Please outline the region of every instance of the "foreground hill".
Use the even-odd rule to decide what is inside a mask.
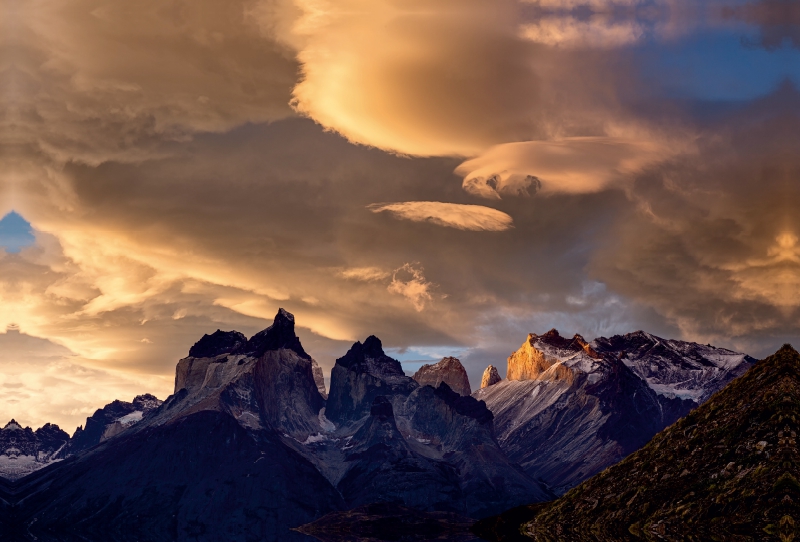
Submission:
[[[800,420],[800,355],[787,344],[775,354],[762,361],[690,414],[659,434],[640,451],[570,491],[563,497],[539,509],[521,528],[531,538],[541,541],[572,540],[580,541],[665,540],[791,540],[797,538],[800,516],[800,454],[797,447],[797,433]],[[480,529],[488,536],[486,522]]]

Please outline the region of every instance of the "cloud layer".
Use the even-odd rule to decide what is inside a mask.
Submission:
[[[36,243],[0,256],[0,330],[14,323],[0,372],[11,385],[0,400],[0,411],[38,423],[48,417],[71,423],[112,396],[129,399],[135,392],[167,393],[175,363],[202,334],[221,328],[253,333],[265,327],[279,306],[295,312],[304,346],[328,369],[353,341],[375,333],[391,348],[457,353],[465,358],[474,383],[488,362],[499,366],[527,333],[556,327],[590,336],[638,329],[745,349],[758,356],[797,335],[800,300],[797,195],[800,102],[797,87],[795,32],[773,15],[783,4],[763,0],[727,11],[706,3],[613,1],[343,0],[150,1],[130,5],[104,0],[1,2],[4,31],[0,41],[0,216],[15,210],[32,224]],[[25,369],[13,360],[36,350],[36,363]],[[719,85],[732,89],[735,100],[720,98]],[[784,81],[756,88],[752,81]],[[52,398],[35,390],[46,385]]]

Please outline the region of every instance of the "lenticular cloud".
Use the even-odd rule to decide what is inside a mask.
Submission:
[[[367,207],[375,213],[388,212],[397,218],[419,222],[429,222],[441,226],[473,231],[504,231],[513,227],[513,218],[506,213],[484,206],[425,201],[374,204]]]

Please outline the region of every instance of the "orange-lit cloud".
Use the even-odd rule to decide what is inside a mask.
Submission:
[[[513,226],[513,219],[507,214],[491,208],[475,205],[467,205],[437,202],[418,201],[383,204],[373,204],[368,207],[375,213],[387,212],[398,218],[418,222],[427,222],[441,226],[474,231],[505,231]]]
[[[635,175],[646,168],[672,157],[688,147],[686,144],[662,142],[647,138],[639,139],[628,137],[578,137],[555,140],[513,143],[497,146],[478,157],[465,162],[456,169],[456,173],[464,177],[463,186],[466,191],[475,195],[488,198],[497,198],[501,194],[516,194],[529,188],[532,176],[540,182],[542,192],[586,193],[617,187],[623,187],[634,179]]]
[[[3,26],[15,30],[0,35],[0,215],[14,209],[33,224],[37,243],[16,255],[0,253],[0,330],[17,323],[22,335],[49,339],[39,345],[48,358],[25,375],[8,360],[0,362],[0,374],[30,397],[5,395],[0,406],[31,409],[39,386],[54,390],[31,421],[77,415],[113,396],[129,400],[134,392],[165,390],[176,362],[201,335],[219,328],[253,333],[265,327],[281,305],[294,313],[305,348],[328,368],[352,341],[374,333],[394,348],[429,345],[469,349],[471,375],[503,359],[524,334],[562,325],[585,334],[619,332],[641,327],[661,334],[764,349],[796,331],[798,295],[796,160],[798,91],[788,83],[761,103],[713,106],[672,98],[639,71],[654,58],[636,47],[644,40],[677,39],[704,19],[676,16],[680,4],[671,1],[666,22],[652,3],[591,0],[520,2],[509,0],[276,0],[140,2],[33,0],[3,3]],[[60,372],[71,375],[67,382],[33,378]],[[773,32],[763,45],[783,43],[786,35]]]

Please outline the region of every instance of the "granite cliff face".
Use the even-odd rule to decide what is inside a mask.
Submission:
[[[570,540],[617,541],[631,538],[651,540],[794,540],[800,533],[800,475],[797,436],[800,417],[800,355],[788,344],[775,354],[759,362],[690,414],[659,434],[645,447],[618,464],[582,484],[557,501],[544,505],[524,527],[533,539],[541,541]]]
[[[552,494],[537,481],[530,478],[505,456],[494,437],[493,416],[482,401],[453,392],[444,381],[436,387],[423,386],[403,374],[400,363],[384,354],[379,338],[369,337],[364,343],[358,342],[337,362],[332,371],[331,390],[324,415],[331,425],[322,433],[312,436],[296,448],[318,466],[321,472],[338,488],[349,505],[356,506],[370,502],[389,502],[426,509],[446,510],[475,517],[518,503],[547,500]],[[415,481],[410,487],[406,480]]]
[[[164,402],[149,402],[154,408],[139,414],[140,421],[117,433],[108,430],[132,415],[131,409],[139,407],[140,397],[133,404],[116,402],[98,411],[78,434],[77,444],[88,443],[66,460],[21,481],[13,492],[26,503],[18,511],[20,521],[27,522],[32,516],[41,532],[94,534],[119,540],[216,540],[237,532],[245,539],[293,539],[289,529],[346,506],[340,494],[310,461],[292,447],[322,428],[324,400],[315,381],[313,363],[294,333],[294,317],[281,309],[272,326],[245,341],[237,332],[219,332],[204,336],[176,366],[176,392]]]
[[[326,405],[325,416],[331,421],[339,425],[355,422],[369,415],[373,402],[377,396],[383,396],[389,399],[395,406],[399,406],[411,392],[420,385],[411,378],[406,376],[399,362],[385,355],[380,339],[371,335],[362,343],[357,341],[345,355],[337,360],[332,370],[329,396]]]
[[[474,397],[484,400],[495,415],[495,428],[501,448],[531,476],[542,480],[560,494],[641,447],[656,433],[696,407],[698,403],[689,397],[703,397],[724,385],[748,367],[752,358],[725,350],[682,343],[680,348],[670,348],[671,358],[656,344],[668,342],[640,332],[610,339],[601,338],[589,343],[578,334],[569,339],[552,330],[542,335],[531,334],[519,350],[508,358],[510,378],[475,392]],[[708,367],[690,354],[698,352],[718,352],[719,363],[708,362]],[[640,376],[651,367],[662,367],[655,373],[663,379],[657,382]],[[671,382],[673,392],[666,393],[663,383]]]
[[[489,365],[485,370],[482,376],[481,384],[481,388],[485,388],[492,385],[496,384],[502,380],[497,369],[493,365]]]
[[[437,388],[441,382],[445,382],[452,390],[461,395],[469,396],[472,392],[466,370],[458,359],[453,357],[446,357],[435,364],[428,364],[424,365],[413,375],[413,379],[422,386],[428,385]]]
[[[256,429],[268,428],[302,439],[321,430],[318,414],[326,401],[320,392],[315,370],[316,363],[304,350],[294,331],[294,316],[282,309],[277,313],[272,325],[244,342],[238,332],[218,332],[210,336],[206,335],[190,349],[190,356],[179,361],[176,369],[175,392],[171,399],[169,413],[158,414],[156,423],[163,423],[174,417],[204,410],[215,410],[228,413],[246,427]],[[192,353],[215,354],[207,357],[194,357]]]

